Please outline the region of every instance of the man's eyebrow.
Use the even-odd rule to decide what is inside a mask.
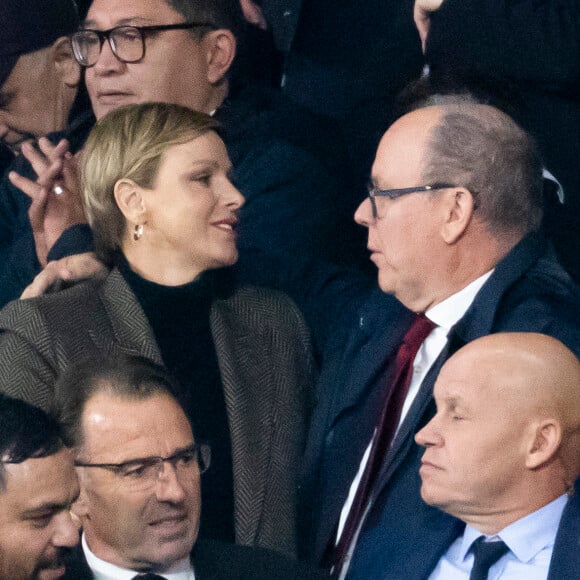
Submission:
[[[133,458],[118,462],[99,462],[97,463],[110,464],[116,464],[120,465],[141,463],[142,462],[146,462],[152,459],[162,457],[158,455],[152,455],[143,457]],[[189,444],[175,449],[171,452],[170,456],[174,455],[178,453],[188,450],[196,444],[193,442]]]
[[[122,19],[115,23],[114,28],[119,26],[132,25],[142,25],[153,24],[153,20],[141,17],[131,17]],[[81,24],[82,29],[98,29],[98,25],[96,21],[88,19]]]
[[[39,505],[31,508],[22,512],[22,516],[24,519],[37,517],[48,513],[52,513],[68,509],[72,502],[64,501],[66,502],[51,502]]]

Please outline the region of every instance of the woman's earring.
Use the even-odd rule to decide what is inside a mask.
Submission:
[[[133,237],[135,241],[139,241],[143,235],[144,227],[142,224],[139,224],[135,225]]]

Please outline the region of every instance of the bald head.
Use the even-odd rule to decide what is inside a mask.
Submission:
[[[490,335],[472,342],[456,353],[444,366],[435,385],[434,394],[437,405],[437,414],[416,436],[417,443],[426,447],[421,470],[423,499],[428,503],[435,505],[487,533],[493,533],[552,501],[565,492],[580,473],[580,364],[576,356],[560,342],[548,336],[532,333],[504,333]]]
[[[552,337],[537,333],[500,333],[486,336],[468,344],[449,360],[441,371],[441,380],[452,377],[458,372],[465,372],[466,368],[479,375],[484,375],[488,378],[481,384],[490,396],[497,396],[499,402],[529,410],[529,413],[549,414],[559,419],[564,425],[577,429],[580,425],[580,363],[577,357],[559,341]]]

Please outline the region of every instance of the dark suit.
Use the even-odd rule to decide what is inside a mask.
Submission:
[[[541,236],[529,235],[500,262],[463,317],[450,332],[448,344],[429,372],[385,460],[352,560],[350,578],[363,579],[397,579],[422,578],[431,570],[447,547],[461,532],[461,522],[425,504],[420,497],[419,464],[423,449],[414,443],[413,436],[434,414],[432,388],[439,369],[450,356],[465,344],[487,334],[504,331],[536,331],[555,336],[580,355],[580,295],[578,289],[557,262]],[[328,543],[334,537],[339,515],[365,449],[370,441],[380,408],[379,375],[392,359],[411,320],[411,314],[392,298],[377,291],[356,313],[351,313],[349,332],[338,329],[324,350],[323,368],[318,389],[319,400],[312,422],[307,449],[302,490],[302,513],[306,528],[311,530],[310,536],[305,535],[304,551],[319,562]],[[333,302],[326,300],[327,310]]]
[[[567,502],[560,521],[557,532],[548,572],[547,580],[569,580],[577,578],[580,566],[580,478],[576,483],[576,490]]]
[[[236,542],[273,548],[292,554],[295,550],[296,474],[304,446],[307,405],[313,380],[313,367],[307,329],[296,306],[283,295],[262,289],[242,288],[225,298],[216,299],[211,307],[210,321],[224,392],[232,442]],[[6,393],[46,408],[51,406],[55,379],[71,362],[95,353],[103,354],[121,351],[140,354],[162,364],[161,356],[148,322],[135,297],[118,271],[114,270],[106,279],[83,284],[49,296],[10,303],[0,314],[0,388]]]
[[[575,492],[569,500],[563,513],[558,530],[549,569],[548,580],[566,580],[574,578],[578,576],[580,569],[580,479],[577,479],[575,487]]]
[[[314,580],[324,578],[323,574],[301,563],[290,560],[273,551],[215,542],[206,542],[200,541],[196,545],[192,554],[196,580],[270,580],[276,578],[283,580]],[[74,552],[67,563],[67,572],[62,580],[92,580],[94,577],[86,561],[80,545]]]

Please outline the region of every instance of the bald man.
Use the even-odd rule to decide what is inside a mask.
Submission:
[[[580,299],[577,287],[557,263],[553,251],[538,232],[542,219],[542,164],[527,134],[499,110],[462,98],[439,97],[434,104],[413,111],[397,120],[382,137],[372,168],[368,198],[358,208],[354,219],[368,229],[368,248],[376,268],[379,289],[354,295],[353,285],[323,272],[316,279],[307,271],[300,280],[309,304],[294,292],[312,327],[316,343],[323,346],[322,368],[305,457],[301,490],[303,522],[310,535],[303,534],[306,554],[333,569],[336,576],[350,580],[426,578],[442,553],[436,553],[431,567],[409,576],[409,564],[420,551],[426,564],[430,548],[443,540],[444,549],[462,532],[462,522],[424,503],[420,495],[419,467],[423,449],[413,441],[416,433],[432,418],[435,408],[431,392],[441,367],[462,346],[485,335],[509,331],[541,332],[557,338],[580,355]]]
[[[578,543],[580,536],[580,503],[577,495],[570,498],[574,481],[580,474],[580,363],[576,356],[555,338],[535,333],[501,333],[478,339],[458,351],[443,367],[433,390],[438,412],[416,436],[416,442],[425,448],[420,471],[422,481],[421,494],[424,501],[465,522],[465,529],[440,559],[428,580],[458,580],[471,578],[516,579],[564,579],[577,577],[580,570]],[[485,554],[492,554],[485,564]]]

